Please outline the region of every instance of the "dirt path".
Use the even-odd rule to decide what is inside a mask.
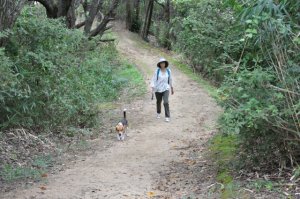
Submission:
[[[85,161],[79,161],[70,168],[63,172],[49,176],[46,190],[41,190],[39,184],[34,185],[30,188],[7,194],[3,198],[43,198],[47,199],[54,198],[74,199],[79,198],[139,199],[148,198],[149,192],[153,192],[155,198],[181,198],[189,196],[196,198],[217,198],[209,192],[208,188],[213,182],[208,161],[203,157],[204,145],[211,135],[220,110],[214,102],[203,89],[174,67],[172,67],[173,76],[175,80],[175,95],[170,97],[171,123],[164,122],[164,118],[155,119],[155,101],[150,101],[150,95],[146,96],[144,100],[131,104],[128,108],[128,115],[131,126],[128,139],[124,142],[115,141],[112,147],[85,158]],[[121,29],[118,33],[120,38],[118,48],[123,55],[127,57],[139,67],[144,74],[148,84],[160,55],[146,48],[142,48],[136,36]]]

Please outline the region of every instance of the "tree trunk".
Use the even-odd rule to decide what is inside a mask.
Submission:
[[[93,0],[91,5],[90,8],[89,12],[88,17],[86,20],[85,26],[84,29],[85,34],[87,34],[87,36],[90,32],[94,21],[96,16],[97,16],[98,13],[101,6],[102,6],[103,0]]]
[[[140,0],[136,0],[135,3],[135,7],[134,5],[135,9],[135,19],[138,20],[139,20],[140,10]]]
[[[111,26],[107,26],[110,21],[114,20],[116,14],[115,11],[118,6],[120,2],[120,0],[113,0],[113,2],[111,4],[110,8],[108,12],[103,18],[103,19],[99,25],[93,30],[90,32],[89,36],[90,38],[99,35],[101,37],[104,33],[106,31],[113,27]]]
[[[126,29],[129,29],[127,30],[131,29],[132,23],[132,15],[131,4],[131,0],[126,0]]]
[[[81,2],[83,8],[85,17],[87,18],[88,16],[88,12],[90,8],[90,2],[89,4],[88,0],[83,0],[82,3]]]
[[[167,31],[165,36],[166,38],[166,42],[164,47],[165,47],[169,50],[171,49],[170,34],[170,29],[169,31],[170,25],[170,10],[171,6],[170,4],[170,0],[167,0],[166,3],[165,7],[164,8],[164,18],[166,22],[167,27]]]
[[[139,33],[141,28],[140,15],[140,0],[135,0],[134,6],[135,10],[134,10],[135,12],[133,17],[133,21],[132,28],[131,28],[133,32],[135,32]]]
[[[148,35],[151,23],[153,10],[154,0],[149,0],[146,12],[145,20],[144,22],[143,29],[141,34],[142,38],[146,41],[148,41]]]
[[[133,32],[140,32],[140,21],[139,17],[140,13],[140,0],[133,0],[133,5],[131,0],[126,0],[126,29]]]
[[[70,7],[67,13],[66,22],[66,24],[68,28],[75,28],[76,18],[76,11],[75,13],[76,7],[76,0],[73,0],[71,3]]]
[[[45,7],[48,19],[49,18],[55,18],[64,17],[66,20],[66,24],[68,28],[74,28],[76,19],[75,10],[75,0],[27,0],[30,1],[36,1],[40,3]]]
[[[79,0],[35,0],[41,4],[46,8],[48,18],[55,18],[64,17],[68,28],[78,28],[84,26],[84,31],[87,36],[92,37],[98,35],[102,36],[104,32],[112,27],[107,27],[107,25],[110,21],[114,19],[115,15],[115,10],[118,5],[120,0],[113,0],[109,12],[105,16],[101,17],[101,23],[93,30],[91,30],[94,21],[97,15],[102,7],[104,0],[92,0],[91,4],[88,5],[88,1],[85,0],[81,3],[85,6],[85,10],[89,8],[88,15],[87,19],[79,24],[75,25],[76,17],[75,10],[78,6],[80,2]],[[33,0],[27,0],[30,1],[35,1]],[[5,0],[8,1],[10,0]]]
[[[24,5],[26,0],[0,0],[0,32],[4,31],[8,29],[12,28]],[[4,46],[6,42],[6,39],[4,38],[0,38],[0,47]]]
[[[170,0],[166,0],[166,5],[164,7],[164,18],[165,20],[169,25],[170,21]]]

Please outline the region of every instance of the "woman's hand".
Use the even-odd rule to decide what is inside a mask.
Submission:
[[[172,86],[171,88],[171,95],[175,94],[174,93],[174,90]]]

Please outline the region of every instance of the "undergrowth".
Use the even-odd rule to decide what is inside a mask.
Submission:
[[[135,66],[124,60],[123,59],[124,64],[124,67],[118,73],[118,75],[125,79],[126,79],[127,82],[126,87],[123,88],[123,90],[125,97],[127,100],[131,100],[132,98],[141,96],[146,93],[147,89],[146,86],[143,76],[139,70]]]
[[[11,183],[15,181],[27,179],[40,180],[48,172],[49,168],[53,166],[53,160],[51,155],[42,155],[35,158],[34,158],[32,163],[31,164],[31,165],[24,166],[8,164],[4,165],[0,171],[0,176],[4,182],[9,183]]]
[[[237,139],[238,138],[234,135],[223,135],[219,134],[214,136],[210,142],[210,146],[209,146],[212,159],[213,158],[217,171],[217,175],[216,179],[221,185],[221,197],[224,198],[231,198],[236,195],[236,190],[237,188],[232,175],[232,172],[234,168],[234,165],[236,161]]]

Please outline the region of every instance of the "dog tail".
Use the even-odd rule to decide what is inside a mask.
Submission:
[[[126,110],[128,109],[124,109],[123,112],[123,116],[125,120],[126,118]]]

